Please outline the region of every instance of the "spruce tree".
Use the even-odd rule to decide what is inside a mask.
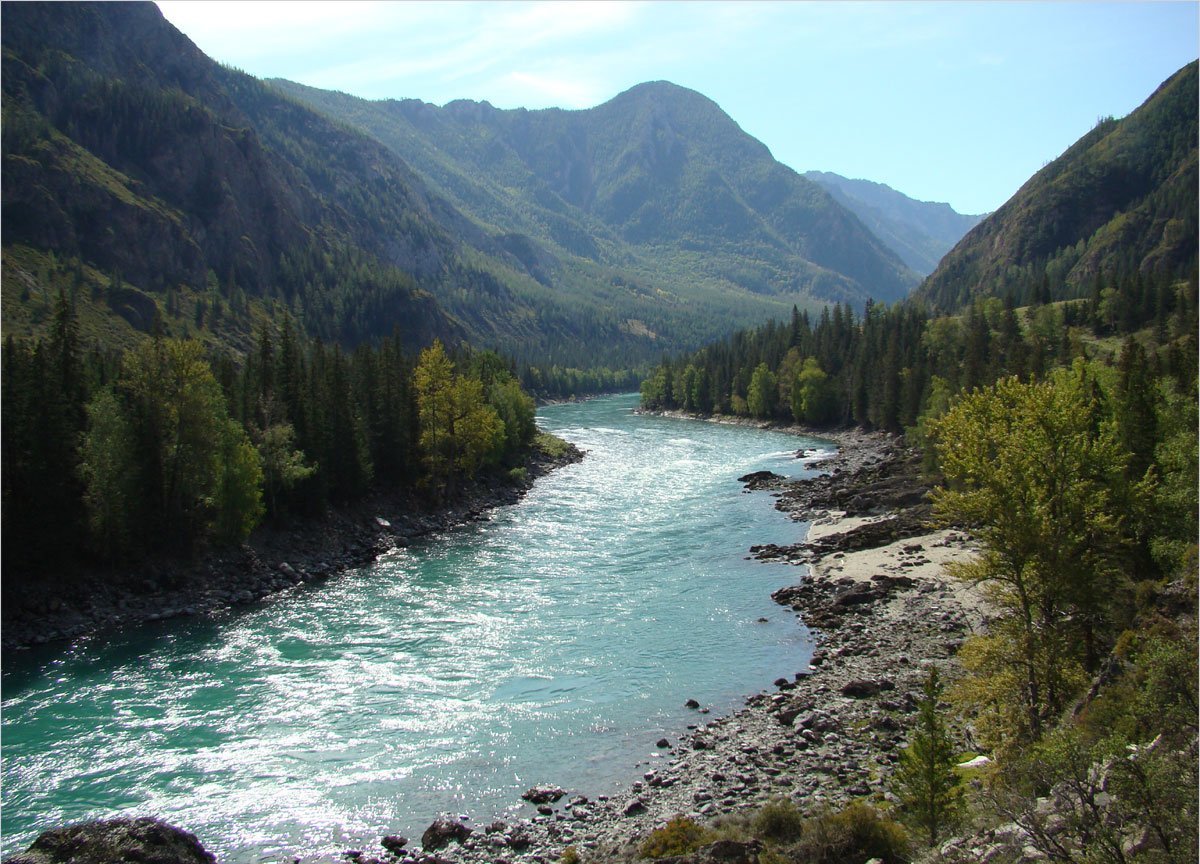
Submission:
[[[931,667],[923,689],[923,696],[918,703],[918,722],[909,747],[901,753],[901,758],[893,779],[893,789],[910,818],[923,833],[928,845],[932,846],[957,819],[962,803],[961,794],[954,771],[955,757],[950,738],[938,706],[943,690],[936,667]]]

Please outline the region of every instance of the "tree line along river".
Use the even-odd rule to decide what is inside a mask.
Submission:
[[[822,442],[754,428],[636,415],[637,397],[626,395],[543,408],[538,423],[589,452],[584,460],[542,479],[520,503],[494,511],[491,519],[384,557],[369,567],[212,618],[177,620],[12,656],[3,669],[3,855],[13,855],[47,827],[117,814],[154,814],[194,832],[221,860],[254,861],[277,854],[329,852],[397,832],[415,836],[440,812],[469,815],[479,823],[521,810],[520,792],[543,781],[588,795],[613,794],[634,779],[639,761],[656,758],[655,740],[678,737],[696,717],[683,703],[692,697],[718,715],[736,709],[745,697],[805,667],[812,646],[808,631],[768,595],[801,576],[799,570],[746,560],[749,545],[797,540],[805,529],[776,511],[769,494],[743,494],[736,477],[759,469],[800,477],[808,470],[794,453]]]

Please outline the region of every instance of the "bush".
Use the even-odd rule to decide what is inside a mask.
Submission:
[[[570,446],[568,442],[549,433],[537,432],[533,441],[534,446],[549,458],[558,459],[565,457],[569,453]]]
[[[763,807],[753,818],[752,831],[754,836],[771,842],[784,844],[794,842],[800,839],[803,833],[805,819],[794,803],[787,799],[775,799]]]
[[[567,846],[563,851],[560,858],[560,864],[580,864],[581,858],[575,846]]]
[[[529,484],[527,468],[522,467],[515,467],[508,472],[508,481],[512,486],[523,487]]]
[[[909,860],[909,845],[907,835],[901,825],[883,817],[872,807],[860,802],[853,802],[840,812],[824,814],[807,820],[800,841],[788,849],[788,856],[791,860],[808,864],[859,864],[871,858],[879,858],[886,864],[903,864]]]
[[[717,839],[715,833],[683,815],[676,815],[663,827],[652,831],[639,849],[641,857],[654,859],[688,854]]]

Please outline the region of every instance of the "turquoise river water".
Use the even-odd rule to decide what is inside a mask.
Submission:
[[[801,575],[797,569],[746,560],[749,545],[799,540],[807,527],[776,512],[767,493],[744,494],[735,478],[759,468],[799,477],[808,470],[795,451],[822,443],[752,428],[634,415],[635,396],[622,396],[543,408],[539,424],[589,451],[584,461],[543,478],[519,504],[495,510],[488,520],[384,557],[371,566],[213,618],[167,621],[71,646],[22,652],[5,661],[2,690],[2,853],[11,856],[48,826],[121,814],[154,814],[194,832],[223,861],[256,861],[372,845],[386,832],[416,836],[440,812],[470,815],[477,823],[531,812],[519,794],[534,783],[554,783],[589,796],[616,793],[637,777],[639,762],[657,757],[655,740],[678,737],[698,718],[682,704],[694,697],[717,715],[735,710],[746,697],[805,667],[812,646],[807,631],[768,595]]]

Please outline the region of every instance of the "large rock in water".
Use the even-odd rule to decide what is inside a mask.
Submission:
[[[522,794],[522,798],[527,801],[536,805],[556,802],[566,794],[564,789],[560,787],[546,784],[533,787]]]
[[[421,838],[422,847],[426,851],[434,851],[446,847],[452,842],[461,842],[471,835],[472,830],[457,820],[443,816],[439,818],[426,829]]]
[[[4,864],[113,864],[117,862],[138,862],[142,864],[215,864],[215,857],[205,849],[194,835],[152,817],[140,817],[88,822],[49,830],[40,835],[26,851],[6,859]]]

